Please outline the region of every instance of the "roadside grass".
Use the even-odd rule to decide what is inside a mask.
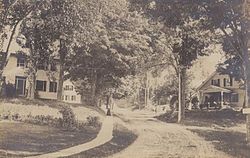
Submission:
[[[113,138],[108,142],[100,146],[86,151],[79,154],[73,155],[66,158],[94,158],[107,157],[119,152],[123,150],[133,143],[137,138],[137,135],[132,132],[125,127],[119,124],[115,124],[113,132]]]
[[[94,106],[89,106],[84,104],[76,103],[68,103],[56,100],[40,99],[28,100],[30,99],[23,98],[19,97],[21,98],[5,98],[7,99],[0,98],[0,102],[3,103],[10,103],[14,104],[29,105],[46,106],[48,106],[52,108],[61,109],[62,106],[68,106],[68,105],[75,108],[80,107],[85,107],[96,111],[103,115],[105,115],[105,112],[98,107]]]
[[[204,138],[205,138],[205,140],[212,142],[216,149],[224,152],[236,158],[249,158],[250,154],[250,147],[248,146],[247,145],[245,139],[245,134],[240,132],[231,131],[221,130],[206,130],[194,129],[190,129],[190,131],[191,131],[198,134],[200,136]]]
[[[100,118],[101,121],[105,115],[105,112],[103,111],[98,107],[85,106],[84,104],[77,104],[67,103],[55,100],[50,100],[38,99],[30,100],[23,98],[12,98],[10,99],[0,99],[0,117],[3,117],[7,115],[19,115],[23,118],[27,117],[28,116],[39,116],[41,115],[46,116],[50,116],[54,118],[60,118],[62,117],[60,113],[60,111],[64,109],[66,107],[70,107],[73,111],[76,116],[76,119],[82,121],[86,121],[89,115],[90,116],[96,116]]]
[[[0,101],[3,103],[21,104],[22,105],[29,105],[44,106],[48,106],[53,108],[57,108],[60,109],[60,107],[63,103],[64,102],[59,102],[55,100],[38,99],[30,100],[25,98],[21,98],[21,97],[19,98],[4,98],[6,99],[1,98]]]
[[[209,127],[217,126],[222,127],[231,127],[236,126],[239,124],[245,123],[246,118],[245,117],[241,112],[232,110],[230,109],[224,109],[226,110],[214,111],[187,111],[185,114],[185,119],[182,120],[181,124],[186,126],[190,126]],[[177,121],[177,113],[176,113],[173,115],[170,114],[170,112],[168,112],[164,114],[156,117],[158,119],[164,122],[171,123],[176,123]]]
[[[39,100],[41,99],[30,100],[22,98],[14,98],[12,99],[0,99],[0,123],[0,157],[21,157],[32,154],[32,155],[37,154],[51,152],[88,142],[96,137],[101,127],[101,123],[105,114],[97,107],[84,106],[80,104],[71,104],[53,100]]]
[[[186,129],[191,131],[199,136],[204,138],[205,140],[210,142],[214,145],[216,149],[224,152],[236,158],[249,158],[250,154],[250,147],[246,143],[245,138],[246,136],[244,126],[241,126],[246,123],[246,118],[241,112],[230,109],[225,109],[218,111],[213,110],[207,111],[190,111],[186,112],[184,121],[182,119],[181,125],[186,127]],[[171,116],[169,112],[158,117],[157,118],[162,121],[169,123],[177,123],[177,113]]]
[[[21,157],[31,155],[37,155],[37,153],[46,153],[55,151],[90,141],[96,137],[98,133],[99,129],[86,129],[83,131],[69,131],[57,128],[46,126],[41,126],[25,123],[20,123],[9,121],[2,121],[0,124],[0,148],[2,151],[0,153],[0,157]],[[28,154],[15,154],[15,151],[20,151],[30,153]],[[12,153],[7,153],[2,150],[13,151]]]

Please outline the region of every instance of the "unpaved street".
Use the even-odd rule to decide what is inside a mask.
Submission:
[[[138,134],[137,140],[125,150],[112,156],[112,158],[175,158],[229,158],[230,156],[220,151],[216,150],[212,144],[188,130],[183,126],[176,124],[169,124],[161,122],[153,118],[152,114],[144,112],[131,112],[125,109],[118,109],[116,113],[125,123],[126,126],[134,131]]]

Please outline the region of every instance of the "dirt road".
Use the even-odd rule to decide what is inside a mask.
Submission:
[[[113,158],[229,158],[230,156],[222,152],[215,149],[211,142],[207,142],[202,138],[188,130],[183,126],[176,124],[169,124],[161,122],[153,118],[153,114],[148,112],[132,112],[125,109],[119,109],[115,112],[122,120],[126,122],[125,125],[130,129],[134,131],[138,134],[137,140],[125,150],[110,157]]]

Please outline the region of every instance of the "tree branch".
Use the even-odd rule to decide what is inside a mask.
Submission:
[[[231,36],[225,31],[225,29],[220,27],[221,31],[224,33],[227,38],[229,38],[229,41],[231,45],[236,52],[237,52],[239,53],[234,55],[238,55],[243,62],[243,58],[241,52],[236,48],[232,42],[233,40]]]

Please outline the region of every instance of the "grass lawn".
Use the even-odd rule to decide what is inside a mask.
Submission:
[[[83,131],[66,131],[61,129],[45,126],[41,126],[24,123],[20,123],[7,121],[1,121],[0,124],[0,157],[21,157],[29,155],[35,155],[39,153],[46,153],[55,151],[73,146],[87,142],[95,138],[99,130],[100,129],[91,129]],[[11,151],[7,154],[3,150]],[[25,154],[21,153],[21,155],[19,151],[25,152]]]
[[[212,143],[216,149],[224,152],[236,158],[249,158],[250,154],[250,147],[246,145],[245,139],[246,135],[244,133],[232,131],[222,130],[206,130],[192,129],[191,131],[198,134],[200,136],[205,138],[205,140],[213,142]]]
[[[246,118],[245,117],[241,112],[235,111],[228,109],[227,110],[215,111],[187,111],[185,114],[185,119],[183,119],[181,123],[186,126],[190,126],[209,127],[217,126],[222,127],[231,127],[239,125],[237,124],[241,124],[245,123]],[[177,121],[177,113],[172,117],[171,118],[169,113],[167,113],[157,117],[160,120],[169,123],[176,123]]]
[[[117,123],[114,127],[113,134],[113,138],[108,142],[100,146],[75,155],[67,157],[68,158],[96,158],[107,157],[113,154],[117,153],[126,148],[135,141],[137,137],[134,133],[123,126],[118,124]]]
[[[31,100],[24,98],[10,98],[4,99],[0,98],[0,102],[3,103],[22,104],[20,105],[31,105],[44,106],[48,106],[52,108],[61,109],[62,106],[65,105],[69,105],[76,108],[76,107],[80,107],[84,106],[85,107],[96,111],[103,115],[105,115],[105,114],[100,108],[92,106],[89,106],[77,103],[68,103],[61,101],[55,100],[41,99],[37,99]]]
[[[240,112],[235,111],[227,109],[228,110],[214,111],[190,111],[186,113],[186,118],[180,123],[184,126],[189,130],[197,134],[202,137],[206,140],[211,142],[215,147],[216,149],[224,152],[236,158],[250,158],[250,147],[247,145],[245,140],[246,136],[244,124],[246,123],[246,119],[244,115]],[[172,123],[177,122],[177,116],[170,117],[169,112],[157,118],[165,122]]]

